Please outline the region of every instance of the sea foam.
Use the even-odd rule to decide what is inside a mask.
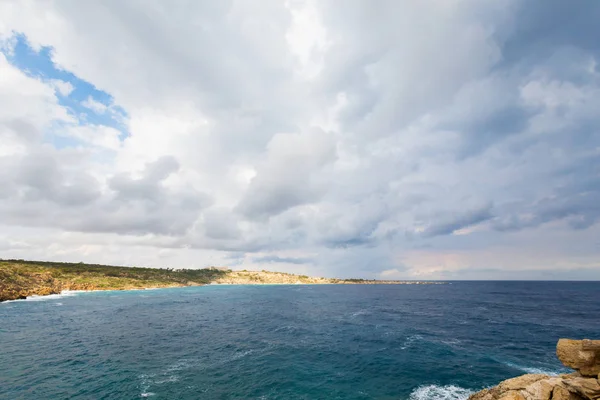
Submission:
[[[7,303],[20,302],[33,301],[37,302],[42,301],[46,301],[59,299],[67,297],[72,297],[82,293],[93,292],[89,290],[62,290],[60,294],[40,295],[31,295],[24,299],[9,300],[2,302],[3,304]],[[56,303],[61,305],[63,303]]]
[[[522,366],[514,363],[508,362],[503,363],[512,368],[514,368],[530,374],[541,374],[553,376],[556,376],[562,373],[569,372],[569,370],[565,368],[566,369],[553,369],[534,367]]]
[[[452,385],[441,386],[435,385],[428,385],[426,386],[421,386],[415,389],[410,395],[409,400],[467,400],[470,394],[474,393],[474,391],[456,386]]]

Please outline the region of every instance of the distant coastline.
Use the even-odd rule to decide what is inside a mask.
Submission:
[[[112,266],[93,264],[14,260],[0,260],[0,302],[10,300],[24,299],[31,296],[40,296],[58,294],[64,291],[128,290],[194,286],[213,284],[252,284],[256,285],[273,284],[285,285],[292,284],[441,284],[445,282],[350,279],[342,279],[315,277],[278,272],[262,271],[235,271],[225,268],[210,267],[203,269],[173,269]]]

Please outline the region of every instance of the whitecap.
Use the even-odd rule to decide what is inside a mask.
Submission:
[[[412,335],[407,337],[402,346],[399,348],[403,350],[411,346],[414,342],[423,340],[424,339],[423,336],[419,335]]]
[[[196,367],[199,363],[199,360],[194,358],[195,359],[182,359],[168,367],[166,371],[169,373],[179,371]]]
[[[441,343],[443,343],[449,346],[454,347],[462,344],[462,341],[458,339],[447,339],[445,340],[441,340]]]
[[[370,314],[370,312],[366,310],[358,310],[358,311],[351,313],[351,317],[354,318],[358,317],[359,316],[366,315]]]
[[[235,361],[244,357],[250,354],[254,353],[254,349],[249,349],[249,350],[237,352],[233,356],[229,357],[224,360],[223,359],[223,363],[227,363],[233,361]]]
[[[144,392],[143,394],[142,392],[140,396],[144,398],[154,396],[155,394],[156,393],[148,392]]]
[[[474,391],[453,385],[440,386],[434,385],[429,385],[425,386],[421,386],[415,389],[410,395],[409,400],[467,400],[469,396],[474,393]]]
[[[536,367],[532,367],[524,366],[509,362],[504,362],[504,364],[512,368],[514,368],[530,374],[541,374],[555,376],[569,371],[566,369],[552,369]]]
[[[62,292],[61,290],[61,295],[68,296],[73,296],[81,293],[85,293],[92,292],[92,290],[63,290]]]
[[[80,290],[64,290],[57,294],[43,295],[31,295],[24,299],[20,299],[10,300],[2,302],[3,303],[8,303],[30,301],[46,301],[60,299],[67,297],[71,297],[83,293],[91,292],[92,291]],[[62,303],[57,303],[57,305],[62,305]]]
[[[5,303],[21,302],[28,301],[44,301],[60,299],[69,296],[71,296],[71,294],[65,294],[61,293],[59,294],[53,294],[41,296],[39,295],[33,295],[28,297],[24,299],[21,299],[9,300],[2,303]]]
[[[179,377],[176,375],[169,375],[164,378],[165,379],[154,380],[153,383],[157,385],[161,385],[161,384],[178,382],[179,381]]]

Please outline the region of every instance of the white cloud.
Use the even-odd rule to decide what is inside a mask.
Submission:
[[[93,111],[98,114],[103,114],[107,111],[108,107],[104,104],[98,101],[97,101],[90,96],[88,96],[88,98],[84,101],[81,104],[85,107]]]
[[[0,161],[13,173],[1,175],[0,204],[4,232],[15,231],[12,241],[1,242],[8,252],[30,258],[23,243],[38,243],[52,258],[155,265],[157,261],[178,266],[225,265],[278,267],[324,275],[440,278],[497,277],[527,266],[533,276],[544,277],[543,266],[566,273],[576,265],[589,272],[600,250],[592,238],[600,220],[598,171],[592,167],[600,161],[597,127],[600,85],[595,4],[566,29],[560,6],[515,1],[481,2],[475,0],[390,2],[344,1],[254,2],[192,2],[178,8],[164,2],[83,4],[76,2],[0,2],[0,38],[9,45],[15,32],[22,33],[33,47],[51,46],[53,63],[109,94],[126,111],[117,128],[75,121],[56,96],[68,96],[74,88],[66,81],[33,79],[0,56]],[[115,107],[88,96],[81,105],[100,115],[116,117]],[[530,247],[561,249],[533,266]],[[64,233],[48,239],[47,227]],[[577,255],[561,243],[580,246]],[[4,44],[2,51],[8,55],[13,47]]]
[[[16,68],[9,64],[4,54],[0,53],[0,137],[2,144],[0,148],[0,156],[4,156],[27,152],[30,145],[41,140],[44,130],[50,128],[51,124],[58,121],[65,123],[74,122],[65,109],[59,105],[52,87],[45,84],[40,80],[29,77]]]
[[[121,145],[121,141],[120,137],[122,133],[116,129],[107,126],[99,125],[85,125],[83,126],[72,126],[61,131],[57,134],[73,137],[95,146],[113,150],[119,149]]]
[[[252,178],[247,191],[240,201],[238,208],[241,213],[250,219],[268,217],[279,214],[292,207],[317,201],[323,196],[327,189],[327,181],[323,179],[324,169],[334,161],[336,156],[334,136],[320,129],[314,129],[310,131],[298,134],[276,134],[268,144],[264,161],[259,163],[256,176]]]
[[[52,79],[54,80],[51,80],[51,85],[63,96],[68,96],[74,89],[73,85],[69,82],[56,79]]]

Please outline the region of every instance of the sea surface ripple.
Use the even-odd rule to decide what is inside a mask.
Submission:
[[[466,399],[470,393],[507,378],[530,372],[559,373],[565,371],[554,355],[555,344],[559,337],[597,338],[600,331],[600,282],[454,282],[446,285],[367,285],[211,286],[141,291],[75,293],[0,304],[0,399],[358,399],[455,400]]]

